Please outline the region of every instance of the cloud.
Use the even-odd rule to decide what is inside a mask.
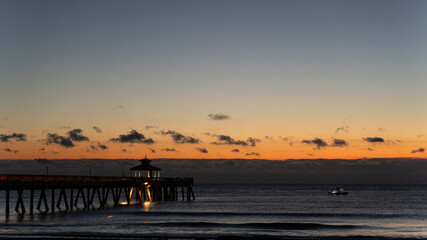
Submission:
[[[212,135],[218,138],[218,142],[213,142],[210,144],[219,145],[237,145],[246,146],[250,145],[251,146],[255,146],[257,142],[261,142],[261,140],[259,139],[254,138],[250,137],[245,141],[241,140],[236,140],[226,135]]]
[[[57,144],[63,147],[70,148],[75,146],[70,137],[60,136],[58,134],[54,133],[48,133],[47,136],[47,138],[43,140],[46,145],[53,144]]]
[[[93,126],[93,130],[94,129],[96,133],[102,133],[102,131],[99,127]]]
[[[367,148],[363,150],[373,151],[375,151],[371,148]]]
[[[81,134],[82,132],[82,130],[80,129],[76,129],[69,131],[67,134],[69,138],[73,141],[79,142],[84,141],[89,141],[89,139],[88,137]]]
[[[18,150],[13,150],[9,148],[4,148],[4,151],[11,153],[14,153],[15,154],[19,152]]]
[[[249,152],[251,153],[246,153],[245,156],[260,156],[260,153],[256,152]]]
[[[348,146],[348,144],[345,140],[339,139],[334,139],[334,141],[333,146],[340,147]]]
[[[105,145],[103,143],[102,145],[99,141],[97,144],[97,146],[93,145],[88,146],[92,149],[90,150],[96,151],[100,150],[98,149],[105,150],[109,148]]]
[[[323,147],[323,148],[329,145],[321,139],[320,138],[316,138],[312,140],[303,140],[302,143],[311,144],[315,144],[317,147],[319,149]]]
[[[272,141],[273,139],[273,137],[267,136],[263,137],[267,140],[268,140]]]
[[[109,148],[105,145],[100,143],[98,143],[98,147],[102,150],[108,149]]]
[[[182,144],[186,143],[193,144],[198,144],[200,140],[189,136],[185,136],[175,131],[171,130],[167,131],[161,131],[161,134],[164,135],[171,135],[172,138],[175,143],[179,143]]]
[[[150,148],[148,149],[150,149],[152,153],[156,153],[156,151],[154,149]]]
[[[388,130],[385,129],[380,127],[381,128],[378,128],[379,133],[380,132],[384,132]]]
[[[345,132],[349,132],[349,126],[341,126],[343,127],[338,127],[335,132],[335,133],[339,133],[340,131]]]
[[[412,155],[414,153],[422,153],[426,150],[424,148],[420,148],[416,150],[413,150],[411,151]]]
[[[240,150],[236,148],[236,149],[231,150],[231,152],[235,152],[236,153],[240,152]]]
[[[218,114],[208,114],[208,117],[212,120],[227,120],[232,118],[228,115],[220,113],[216,113]]]
[[[122,149],[122,152],[125,153],[128,151],[126,149]]]
[[[47,149],[43,148],[40,148],[39,151],[45,151]]]
[[[424,134],[417,135],[418,138],[426,136],[424,135],[426,134]]]
[[[145,129],[148,130],[155,128],[158,128],[154,126],[145,126]]]
[[[162,151],[171,152],[175,152],[178,151],[174,148],[164,148],[162,149],[160,150]]]
[[[135,130],[132,130],[128,133],[130,134],[119,135],[119,137],[110,139],[110,140],[114,142],[127,143],[135,143],[152,144],[154,143],[153,139],[149,138],[145,138],[145,136]]]
[[[197,148],[195,149],[202,153],[208,153],[207,149],[205,148]]]
[[[1,134],[0,135],[0,141],[3,142],[9,142],[10,139],[15,139],[16,142],[21,141],[26,141],[27,139],[26,140],[26,135],[22,133],[12,133],[11,135]]]
[[[262,142],[260,141],[262,140],[254,138],[250,137],[249,137],[247,141],[250,145],[250,146],[254,146],[252,147],[256,146],[257,141],[258,142]]]
[[[380,142],[378,143],[384,142],[384,139],[379,137],[367,137],[362,139],[364,140],[371,143],[375,143]]]

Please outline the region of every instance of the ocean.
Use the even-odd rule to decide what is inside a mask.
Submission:
[[[196,184],[194,188],[196,200],[192,201],[158,202],[116,206],[102,209],[95,208],[83,211],[82,206],[72,212],[60,212],[42,214],[37,211],[31,216],[27,213],[22,216],[14,212],[14,202],[11,206],[11,214],[7,219],[4,212],[5,202],[5,191],[0,192],[0,238],[70,238],[95,239],[99,238],[114,239],[189,239],[198,238],[202,239],[229,238],[302,239],[322,238],[378,238],[395,239],[410,238],[427,239],[427,185],[342,185],[349,193],[344,196],[327,195],[336,185],[242,184]],[[25,201],[28,210],[27,199]],[[23,196],[28,198],[28,194]]]

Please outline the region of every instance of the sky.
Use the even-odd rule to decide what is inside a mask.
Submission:
[[[60,159],[99,158],[107,159],[142,158],[147,154],[150,158],[204,158],[317,159],[398,158],[403,157],[426,158],[427,136],[427,80],[427,1],[272,1],[228,1],[18,1],[0,0],[0,159],[32,159],[37,158]]]

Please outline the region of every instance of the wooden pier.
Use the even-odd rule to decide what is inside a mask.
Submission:
[[[18,175],[12,175],[4,174],[0,176],[0,191],[5,191],[5,212],[7,217],[9,214],[11,201],[11,191],[16,191],[17,194],[15,206],[15,211],[21,214],[27,213],[27,206],[31,215],[34,211],[34,206],[39,212],[69,211],[73,211],[73,208],[78,206],[79,201],[82,202],[84,210],[95,207],[102,208],[106,207],[109,196],[111,196],[113,201],[113,205],[124,204],[131,204],[132,198],[138,203],[142,203],[146,201],[176,201],[180,199],[190,201],[195,199],[193,189],[193,178],[171,178],[149,177],[112,177],[90,176]],[[126,200],[123,204],[120,200],[123,193]],[[36,190],[38,198],[34,199]]]

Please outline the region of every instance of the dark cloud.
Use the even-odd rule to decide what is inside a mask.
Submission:
[[[109,148],[105,145],[100,143],[98,143],[98,147],[102,150],[105,150]]]
[[[249,137],[247,141],[250,145],[250,146],[254,146],[252,147],[256,146],[257,141],[258,142],[262,142],[260,141],[262,140],[254,138],[250,137]]]
[[[118,138],[115,138],[109,139],[114,142],[127,143],[135,143],[152,144],[154,143],[153,139],[149,138],[145,138],[145,136],[135,130],[131,130],[129,134],[121,135],[120,134]]]
[[[423,148],[418,148],[420,149],[412,150],[411,153],[422,153],[426,150]]]
[[[364,140],[371,143],[378,143],[376,142],[380,143],[384,142],[384,139],[379,137],[367,137],[362,139]]]
[[[218,114],[208,114],[208,117],[212,120],[226,120],[231,119],[229,115],[224,114],[220,113],[216,113]]]
[[[240,152],[240,150],[236,148],[237,149],[234,149],[230,152]]]
[[[218,142],[213,142],[210,144],[221,145],[237,145],[246,146],[250,145],[251,146],[255,146],[257,142],[260,142],[261,140],[255,138],[249,137],[246,141],[240,140],[236,140],[226,135],[212,135],[218,138]]]
[[[18,150],[13,150],[9,148],[4,148],[4,151],[11,153],[14,153],[15,154],[19,152]]]
[[[67,134],[69,138],[73,141],[79,142],[84,141],[89,141],[89,138],[86,136],[82,135],[82,130],[80,129],[76,129],[69,131]]]
[[[43,148],[40,148],[39,151],[45,151],[47,149]]]
[[[162,151],[171,152],[175,152],[178,151],[174,148],[164,148],[162,149],[160,150]]]
[[[340,131],[345,132],[349,132],[349,126],[341,126],[343,127],[338,127],[335,132],[335,133],[339,133]]]
[[[208,153],[207,149],[205,148],[197,148],[195,149],[202,153]]]
[[[43,140],[46,145],[53,144],[57,144],[63,147],[70,148],[75,146],[70,137],[61,136],[55,133],[48,133],[47,136],[47,138]]]
[[[339,139],[334,139],[334,141],[333,146],[340,147],[348,146],[348,144],[345,140]]]
[[[175,143],[179,143],[182,144],[186,143],[193,144],[198,144],[200,140],[189,136],[185,136],[175,131],[171,130],[167,131],[161,131],[161,134],[164,135],[171,135],[172,138]]]
[[[102,133],[102,131],[99,127],[93,126],[93,130],[94,129],[96,133]]]
[[[315,144],[317,147],[319,149],[323,147],[323,148],[329,145],[321,139],[320,138],[316,138],[312,140],[303,140],[302,143],[311,144]]]
[[[150,149],[152,153],[156,153],[157,152],[153,149],[149,148]]]
[[[260,153],[256,152],[249,152],[251,153],[246,153],[245,156],[260,156]]]
[[[9,142],[10,139],[15,139],[15,141],[26,141],[27,139],[26,140],[26,135],[21,133],[12,133],[11,135],[1,134],[0,135],[0,141],[3,142]]]
[[[98,150],[96,146],[92,145],[89,146],[91,150],[96,151]]]
[[[122,149],[122,152],[126,153],[128,151],[126,149]]]
[[[366,148],[365,150],[371,151],[375,151],[371,148]]]

